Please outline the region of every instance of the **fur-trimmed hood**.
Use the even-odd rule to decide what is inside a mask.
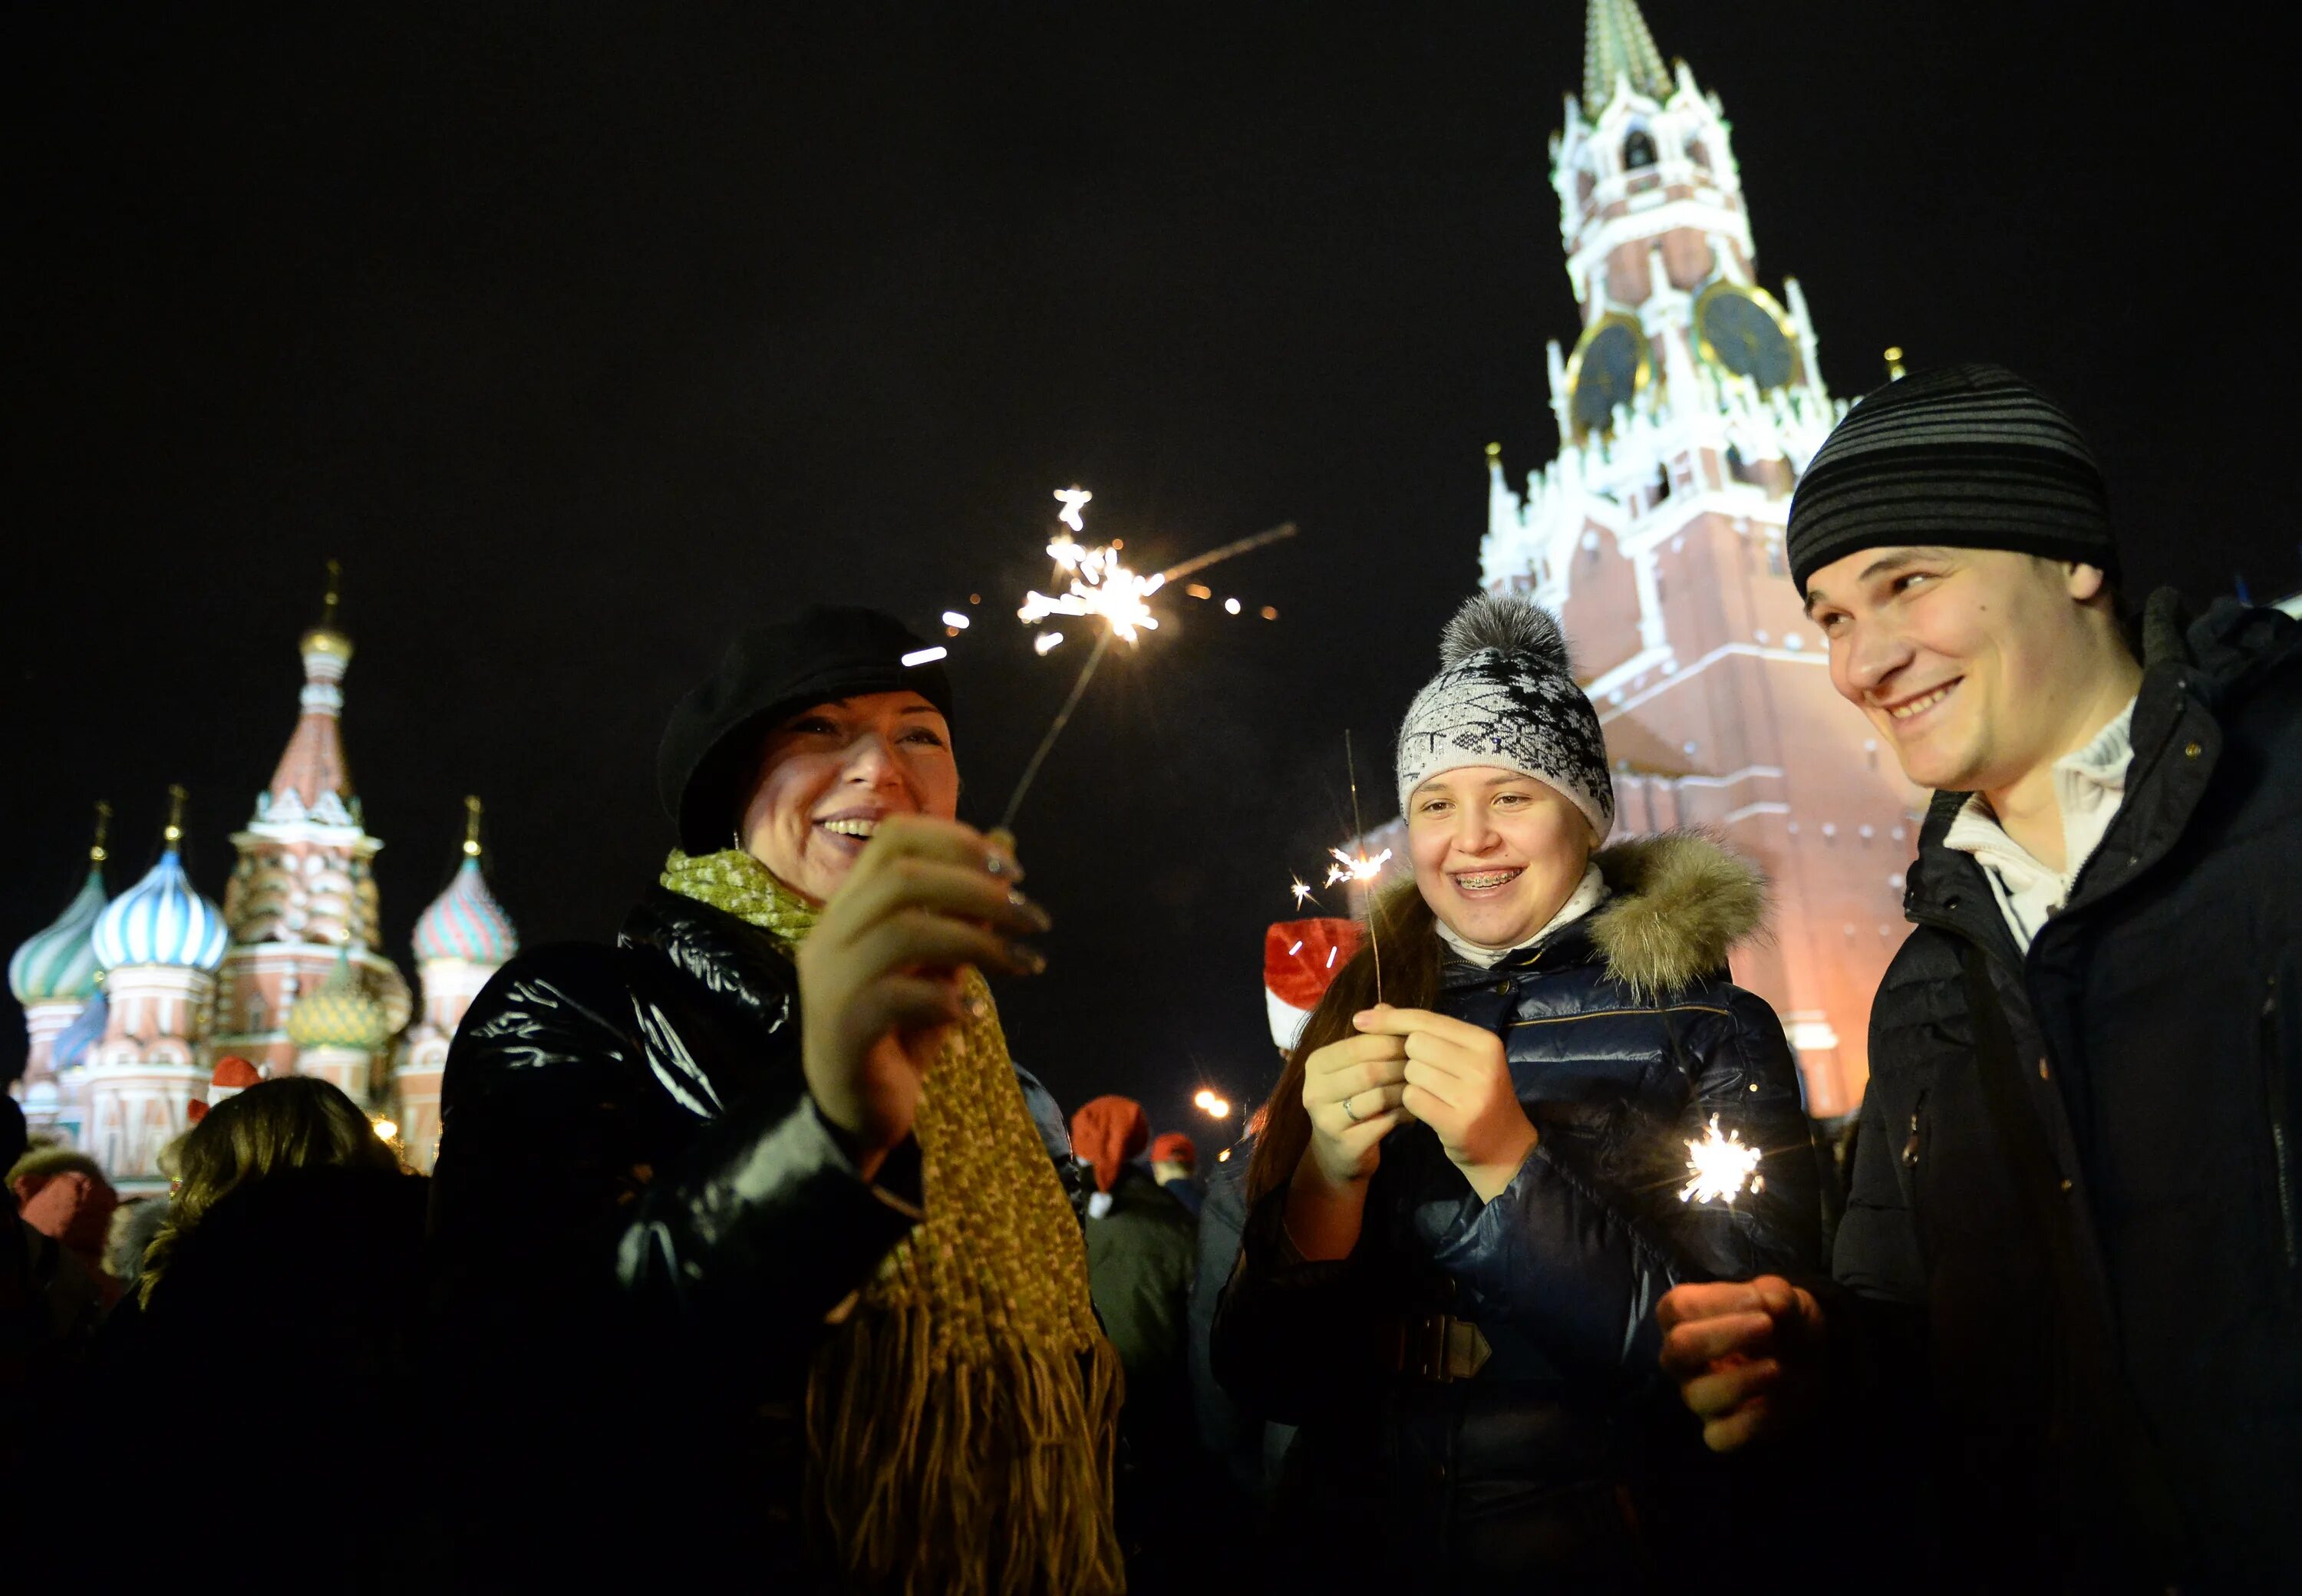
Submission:
[[[1732,948],[1763,931],[1770,905],[1765,878],[1756,866],[1706,834],[1680,829],[1617,843],[1594,856],[1611,895],[1588,917],[1588,933],[1612,976],[1644,999],[1722,969]]]

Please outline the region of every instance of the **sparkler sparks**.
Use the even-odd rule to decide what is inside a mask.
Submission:
[[[1291,879],[1291,890],[1295,898],[1295,906],[1299,910],[1306,900],[1313,899],[1313,890],[1298,878]]]
[[[1326,884],[1332,886],[1348,880],[1365,886],[1378,879],[1383,866],[1393,857],[1391,850],[1386,849],[1377,857],[1371,859],[1362,851],[1354,857],[1337,848],[1329,851],[1336,863],[1330,866]]]
[[[1686,1141],[1689,1155],[1686,1165],[1690,1180],[1679,1194],[1682,1202],[1707,1202],[1723,1200],[1731,1207],[1735,1197],[1746,1189],[1755,1195],[1764,1190],[1764,1178],[1756,1172],[1764,1152],[1740,1141],[1739,1130],[1721,1134],[1718,1114],[1713,1114],[1704,1138]]]
[[[1233,556],[1296,534],[1297,527],[1290,522],[1197,556],[1166,570],[1146,577],[1129,568],[1119,558],[1124,541],[1116,538],[1107,546],[1089,547],[1070,534],[1084,531],[1080,509],[1094,498],[1090,491],[1076,487],[1054,491],[1063,508],[1058,517],[1069,531],[1056,534],[1046,548],[1060,575],[1069,574],[1063,592],[1051,596],[1031,590],[1017,613],[1021,621],[1034,626],[1056,615],[1103,620],[1095,644],[1064,701],[1012,792],[996,829],[1010,829],[1021,803],[1045,759],[1071,716],[1114,636],[1135,645],[1141,631],[1156,629],[1160,622],[1147,601],[1169,581]],[[1036,651],[1043,657],[1063,641],[1061,633],[1044,633],[1033,641]]]

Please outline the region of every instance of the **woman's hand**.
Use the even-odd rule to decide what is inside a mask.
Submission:
[[[1310,1151],[1318,1175],[1332,1188],[1358,1185],[1372,1177],[1379,1163],[1379,1142],[1409,1117],[1399,1108],[1406,1079],[1407,1053],[1398,1038],[1385,1035],[1348,1037],[1315,1050],[1306,1060],[1302,1099],[1313,1127]]]
[[[1016,888],[1021,871],[1007,850],[959,822],[916,815],[886,815],[796,953],[804,1074],[810,1090],[825,1119],[856,1138],[866,1179],[890,1150],[910,1134],[922,1073],[940,1046],[945,1028],[961,1017],[961,974],[968,965],[1002,973],[1037,973],[1046,962],[1037,952],[1013,938],[1047,930],[1048,917]]]
[[[1493,1201],[1508,1185],[1538,1140],[1537,1131],[1518,1101],[1500,1037],[1488,1029],[1431,1012],[1380,1005],[1354,1016],[1363,1042],[1385,1042],[1399,1049],[1404,1058],[1399,1104],[1406,1113],[1432,1126],[1449,1157],[1483,1201]]]

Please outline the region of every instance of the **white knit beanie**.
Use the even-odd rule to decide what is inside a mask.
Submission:
[[[1482,594],[1466,601],[1441,633],[1441,670],[1417,693],[1404,719],[1398,743],[1397,769],[1401,814],[1416,787],[1436,773],[1465,767],[1489,766],[1512,769],[1547,784],[1573,802],[1589,820],[1601,844],[1612,829],[1614,798],[1603,735],[1592,706],[1575,683],[1567,643],[1555,616],[1522,596]]]

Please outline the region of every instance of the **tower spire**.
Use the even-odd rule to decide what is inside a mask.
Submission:
[[[179,848],[183,834],[182,820],[188,793],[181,784],[171,784],[167,789],[168,807],[166,822],[163,833],[163,841],[169,852]]]
[[[1614,97],[1617,80],[1626,80],[1633,89],[1660,101],[1671,93],[1671,78],[1635,0],[1588,0],[1583,111],[1593,119]]]
[[[256,819],[300,819],[307,817],[339,825],[354,823],[351,783],[338,727],[343,700],[340,685],[354,651],[352,642],[338,624],[341,569],[339,561],[328,559],[320,621],[303,634],[298,644],[307,679],[299,697],[300,717],[265,794],[259,800]]]
[[[462,851],[466,858],[477,859],[483,852],[480,837],[483,810],[482,801],[475,795],[467,795],[465,801],[466,811],[466,828]]]
[[[93,838],[88,855],[91,864],[100,866],[106,861],[109,822],[113,813],[112,807],[107,801],[98,800],[95,805],[95,824]]]

